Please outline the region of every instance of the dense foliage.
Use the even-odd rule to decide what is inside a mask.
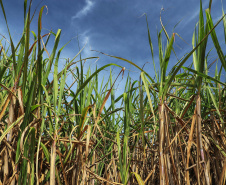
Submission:
[[[224,12],[222,17],[214,26],[211,16],[211,0],[204,18],[201,0],[200,7],[199,21],[192,37],[193,50],[180,59],[172,69],[167,69],[171,55],[175,54],[174,43],[175,33],[170,37],[162,23],[162,29],[158,34],[158,40],[159,60],[160,68],[153,77],[134,63],[126,59],[101,53],[108,56],[116,58],[137,67],[141,72],[139,80],[133,82],[128,75],[124,92],[119,97],[115,97],[114,84],[123,74],[126,69],[116,64],[109,64],[93,71],[89,69],[84,73],[84,61],[97,58],[93,57],[81,59],[80,54],[83,49],[71,60],[66,60],[63,68],[58,71],[58,64],[62,50],[66,45],[59,49],[61,30],[43,35],[41,19],[44,6],[39,10],[38,29],[37,33],[30,29],[31,21],[31,2],[27,6],[27,0],[24,1],[24,29],[19,43],[15,45],[13,41],[9,30],[2,0],[0,0],[2,10],[6,23],[10,40],[3,37],[0,42],[0,184],[91,184],[208,184],[225,184],[226,176],[226,86],[225,81],[226,57],[219,43],[215,29],[219,23],[223,23],[226,34],[226,20]],[[208,40],[212,41],[216,48],[210,52],[216,52],[218,56],[210,65],[209,52],[207,50]],[[107,82],[100,82],[98,75],[103,69],[108,69],[110,73]],[[109,66],[116,66],[122,69],[114,81]],[[52,51],[47,51],[47,46],[51,37],[55,37],[55,42]],[[154,56],[151,38],[147,24],[149,42],[153,61]],[[184,67],[185,62],[189,59],[194,63],[189,67]],[[209,75],[208,70],[215,67],[215,75]],[[162,36],[167,37],[167,43],[163,48]],[[70,84],[67,80],[69,74],[73,79]]]

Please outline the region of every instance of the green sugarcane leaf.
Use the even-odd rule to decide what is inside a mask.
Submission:
[[[1,143],[1,142],[4,138],[14,126],[20,122],[24,117],[24,114],[21,116],[7,128],[3,133],[0,138],[0,145]]]
[[[155,119],[155,115],[152,102],[150,95],[149,88],[148,87],[147,80],[149,82],[144,75],[143,71],[142,73],[141,71],[141,77],[143,81],[147,95],[148,99],[152,114],[153,114],[154,122],[156,122]]]
[[[165,89],[168,89],[170,85],[174,79],[178,72],[184,64],[198,47],[202,44],[201,43],[205,41],[209,34],[211,34],[211,33],[223,19],[222,17],[208,33],[201,41],[201,42],[198,43],[195,48],[191,49],[193,50],[189,52],[186,56],[181,58],[178,63],[172,70],[170,73],[170,79],[169,77],[166,81],[165,87],[164,85],[164,89],[163,91],[164,93],[163,98],[167,92]]]
[[[122,68],[122,67],[116,64],[112,63],[110,64],[108,64],[100,68],[96,71],[85,81],[84,82],[79,88],[76,92],[75,96],[74,94],[74,98],[75,100],[87,84],[91,81],[94,76],[95,78],[95,75],[107,67],[112,66],[110,65],[114,65],[118,67]]]
[[[215,145],[220,151],[223,155],[225,158],[226,156],[226,151],[225,153],[224,149],[221,148],[212,137],[209,137],[209,140],[210,138]]]
[[[182,68],[192,72],[206,79],[208,79],[215,82],[219,83],[224,86],[226,86],[226,83],[224,83],[220,81],[215,78],[211,77],[207,75],[197,71],[190,68],[189,68],[182,66]]]
[[[143,180],[141,179],[140,175],[134,172],[131,173],[134,174],[136,178],[139,185],[144,185],[145,184]]]
[[[45,145],[41,142],[40,144],[43,150],[45,156],[48,163],[50,162],[50,155],[48,150]]]
[[[216,101],[214,96],[211,91],[210,88],[207,87],[207,88],[209,91],[209,93],[210,95],[215,108],[216,108],[218,114],[222,123],[224,122],[224,121],[220,112]]]
[[[226,60],[220,45],[218,41],[217,34],[216,36],[216,32],[214,29],[211,33],[212,40],[213,42],[219,57],[223,67],[224,67],[225,71],[226,69]],[[209,9],[207,9],[206,12],[207,21],[209,29],[212,29],[214,27],[211,15],[210,14]],[[224,14],[221,19],[221,20],[225,21],[225,16],[226,14]]]

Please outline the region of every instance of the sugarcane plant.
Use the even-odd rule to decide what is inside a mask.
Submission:
[[[203,12],[202,1],[200,0],[199,20],[194,30],[191,51],[186,54],[179,60],[175,48],[175,37],[180,37],[179,33],[168,34],[160,16],[161,29],[157,34],[157,47],[153,45],[146,13],[147,33],[155,74],[151,75],[132,61],[100,52],[100,53],[120,60],[134,66],[141,71],[139,79],[132,79],[129,73],[126,78],[122,78],[126,69],[120,65],[111,63],[98,68],[86,67],[86,61],[98,61],[99,57],[82,58],[84,47],[78,49],[78,53],[71,59],[62,59],[62,52],[69,42],[59,48],[62,30],[44,32],[42,28],[42,15],[46,6],[42,6],[39,12],[37,33],[32,29],[33,17],[31,10],[32,1],[24,0],[24,27],[19,41],[16,45],[10,32],[4,7],[2,0],[0,0],[1,8],[8,32],[8,40],[3,36],[0,41],[0,184],[77,184],[149,184],[225,184],[226,178],[226,147],[225,127],[226,117],[226,86],[224,77],[226,66],[225,54],[218,37],[215,29],[223,20],[224,32],[226,41],[226,21],[225,14],[222,8],[222,18],[214,25],[211,15],[212,0],[210,0],[208,9],[205,10],[205,19]],[[124,88],[117,98],[116,93],[118,80],[127,80]],[[100,72],[109,68],[109,76],[104,80],[99,77]],[[54,41],[52,51],[46,50],[53,37]],[[213,48],[208,51],[210,40],[213,44]],[[158,51],[158,62],[155,56],[155,47]],[[211,58],[212,53],[217,57]],[[215,73],[211,73],[213,66]],[[58,64],[63,63],[63,68]],[[156,66],[160,67],[158,71]]]
[[[204,67],[208,59],[208,54],[206,52],[208,36],[211,35],[214,44],[221,62],[221,72],[223,67],[225,71],[225,57],[216,36],[215,28],[223,19],[225,27],[225,16],[224,11],[222,17],[214,27],[210,13],[212,2],[210,0],[209,7],[206,11],[206,23],[204,23],[202,4],[200,0],[200,9],[198,27],[198,31],[195,30],[192,41],[193,45],[193,49],[176,63],[167,76],[166,74],[169,61],[172,51],[176,54],[173,48],[173,43],[177,34],[174,32],[170,38],[160,18],[162,29],[158,34],[158,41],[160,73],[159,76],[155,71],[155,77],[157,83],[142,69],[132,62],[123,58],[109,55],[110,56],[127,62],[133,65],[142,71],[141,76],[149,101],[150,108],[153,114],[154,124],[155,122],[155,115],[152,101],[150,97],[150,91],[154,91],[156,92],[151,94],[158,97],[158,110],[159,128],[158,133],[159,137],[158,141],[159,149],[159,172],[160,184],[181,184],[181,179],[180,172],[177,171],[175,160],[178,162],[178,158],[174,158],[174,153],[176,152],[178,157],[178,152],[172,149],[178,148],[178,144],[174,145],[177,136],[181,145],[180,137],[174,131],[170,122],[170,116],[174,117],[176,123],[179,123],[183,128],[178,132],[185,130],[189,137],[187,149],[187,159],[184,158],[182,154],[184,168],[186,169],[185,183],[190,184],[189,167],[191,155],[190,154],[195,122],[197,126],[196,131],[196,150],[197,156],[196,161],[197,165],[193,167],[195,171],[197,181],[200,185],[200,178],[201,170],[204,170],[205,180],[206,184],[210,184],[210,167],[207,167],[204,151],[203,147],[202,128],[201,121],[203,113],[201,113],[201,96],[203,92],[203,79],[209,83],[206,86],[207,92],[206,92],[218,115],[222,126],[224,129],[224,122],[217,102],[211,90],[212,82],[217,83],[219,89],[225,88],[225,83],[220,82],[220,77],[214,78],[208,75],[208,69]],[[189,108],[193,103],[196,99],[194,114],[192,117],[192,121],[191,128],[188,127],[186,122],[182,118],[186,115]],[[171,104],[178,101],[183,100],[187,101],[187,102],[179,117],[178,106],[175,113],[167,104]],[[177,86],[181,86],[183,89],[182,94],[184,91],[187,95],[191,92],[190,100],[182,98],[181,96],[170,94]],[[190,56],[193,56],[193,63],[194,69],[183,66]],[[148,26],[148,36],[153,62],[154,62],[153,46]],[[167,39],[167,44],[164,51],[162,45],[162,32],[164,32]],[[177,74],[181,69],[185,69],[185,73]],[[185,90],[184,86],[190,87],[192,90]],[[221,185],[223,182],[223,175],[221,175]],[[140,179],[140,176],[136,174],[137,179]],[[187,72],[186,71],[192,72],[193,75]],[[187,77],[186,81],[182,78]],[[178,92],[178,88],[176,88],[176,93]],[[225,94],[221,94],[224,98]],[[193,158],[191,163],[194,163]]]

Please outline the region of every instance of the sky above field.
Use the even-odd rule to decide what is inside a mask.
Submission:
[[[113,0],[47,0],[41,1],[35,0],[32,4],[32,11],[37,10],[32,23],[32,28],[37,34],[37,27],[38,13],[41,7],[45,5],[48,7],[44,9],[42,21],[43,29],[43,34],[51,30],[56,33],[58,29],[62,29],[62,34],[60,44],[61,47],[70,40],[72,40],[63,51],[61,57],[64,58],[73,58],[79,50],[78,47],[78,40],[81,47],[86,46],[82,54],[82,58],[94,56],[100,57],[99,61],[91,60],[88,65],[100,67],[106,64],[114,62],[129,69],[132,77],[139,77],[140,71],[123,61],[120,61],[91,50],[95,50],[112,55],[122,57],[132,61],[142,68],[145,64],[145,69],[150,75],[154,74],[153,65],[148,39],[146,19],[144,15],[146,12],[147,16],[154,49],[154,53],[156,65],[158,68],[158,58],[157,31],[161,31],[160,18],[160,10],[164,9],[161,14],[163,23],[166,27],[167,33],[171,36],[173,32],[179,34],[187,43],[176,37],[174,47],[179,58],[183,56],[191,50],[192,35],[196,24],[198,20],[200,4],[198,0],[169,0]],[[18,41],[23,29],[23,0],[3,0],[10,31],[16,43]],[[214,0],[212,4],[212,17],[215,24],[221,18],[222,14],[222,4],[221,0]],[[4,35],[8,38],[7,31],[3,15],[1,10],[0,15],[0,33]],[[217,34],[221,45],[224,44],[223,22],[217,28]],[[173,55],[168,67],[175,65],[177,61]],[[208,8],[209,0],[203,0],[203,9]],[[226,1],[223,2],[224,11],[226,12]],[[115,68],[115,75],[119,73],[119,68]],[[47,49],[51,50],[51,43]],[[163,42],[167,43],[165,37]],[[108,70],[104,73],[109,74]]]

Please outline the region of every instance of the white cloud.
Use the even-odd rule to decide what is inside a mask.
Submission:
[[[86,0],[86,4],[76,15],[71,18],[73,19],[80,18],[88,14],[89,11],[91,11],[92,7],[93,9],[94,3],[92,0]]]
[[[188,24],[195,19],[197,20],[195,21],[199,21],[199,19],[200,7],[198,6],[192,10],[194,11],[192,12],[190,12],[188,20],[187,18],[185,22],[184,20],[184,26]],[[202,4],[203,11],[204,10],[209,7],[207,6],[209,5],[207,1],[204,1],[206,2]],[[205,15],[205,10],[203,13],[204,17]]]
[[[90,33],[90,30],[84,30],[82,34],[79,34],[79,38],[80,48],[81,50],[85,45],[85,47],[82,52],[82,58],[85,58],[90,57],[94,54],[93,53],[91,50],[91,41],[90,43],[91,37],[89,33]]]
[[[88,35],[90,31],[88,30],[87,30],[82,34],[81,35],[81,41],[82,45],[86,45],[88,42],[89,44],[90,36]]]

